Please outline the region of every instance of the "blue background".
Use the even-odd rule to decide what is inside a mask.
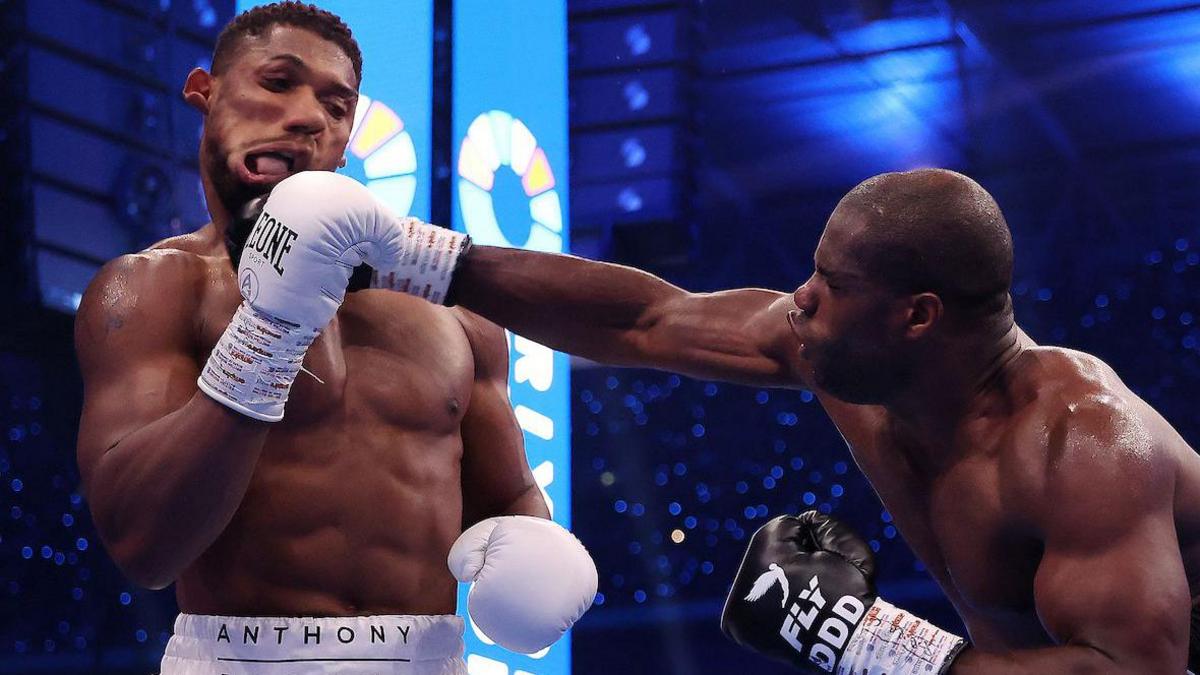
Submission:
[[[529,129],[550,161],[563,214],[562,250],[569,251],[567,105],[566,10],[560,3],[482,0],[457,1],[454,6],[453,99],[453,167],[457,167],[459,147],[469,125],[480,114],[499,109],[522,121]],[[545,490],[554,505],[554,519],[566,527],[571,527],[570,372],[567,356],[556,353],[552,356],[553,384],[544,392],[510,378],[510,396],[514,406],[525,406],[553,420],[556,435],[550,440],[525,432],[526,450],[532,468],[548,461],[554,466],[554,480]],[[530,226],[529,203],[514,172],[508,166],[500,166],[492,192],[494,210],[501,229],[517,244],[522,244]],[[542,675],[570,672],[571,650],[569,634],[552,646],[546,655],[533,659],[481,643],[472,628],[467,626],[467,652],[508,663],[512,668]],[[452,212],[454,229],[467,231],[455,181]],[[510,348],[510,369],[515,369],[522,355]],[[466,587],[460,593],[460,608],[466,607]],[[516,341],[510,333],[510,346]]]
[[[1200,325],[1200,4],[1178,0],[1016,0],[1000,3],[934,0],[785,3],[745,0],[668,3],[627,0],[573,0],[566,7],[569,70],[554,79],[567,90],[569,131],[531,127],[544,147],[572,158],[551,157],[559,190],[569,190],[572,252],[647,268],[692,291],[752,286],[791,290],[811,273],[811,253],[830,210],[850,187],[874,173],[935,163],[966,172],[995,194],[1011,225],[1017,254],[1013,296],[1018,322],[1036,341],[1086,350],[1104,359],[1191,442],[1200,437]],[[0,43],[6,77],[0,78],[0,267],[6,311],[0,337],[0,671],[145,673],[154,670],[175,611],[169,593],[141,592],[120,576],[97,541],[78,484],[73,442],[81,401],[71,342],[72,298],[103,260],[205,222],[195,184],[196,116],[176,99],[186,69],[205,61],[217,29],[233,14],[232,2],[133,0],[11,1],[0,6],[5,24],[26,28]],[[790,673],[738,649],[720,635],[716,617],[748,536],[770,516],[814,507],[837,513],[878,546],[881,591],[894,603],[961,631],[953,611],[892,526],[825,415],[805,392],[765,390],[577,362],[571,365],[571,522],[601,570],[598,603],[572,630],[575,673]],[[170,193],[130,211],[155,190],[132,191],[125,175],[149,165],[162,171]],[[472,113],[458,98],[445,152],[455,151]],[[482,26],[480,39],[504,41],[516,50],[544,49]],[[506,109],[528,122],[543,112],[514,100]],[[383,66],[367,60],[368,89]],[[461,79],[497,66],[483,60]],[[480,100],[478,110],[504,106]]]

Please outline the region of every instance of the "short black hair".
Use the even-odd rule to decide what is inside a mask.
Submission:
[[[307,3],[288,0],[255,7],[240,14],[224,27],[217,39],[212,60],[212,71],[214,75],[222,74],[237,53],[243,39],[248,36],[259,37],[274,25],[289,25],[308,30],[339,46],[351,60],[357,83],[362,84],[362,56],[361,51],[349,28],[337,15]]]
[[[1010,230],[996,201],[982,186],[962,174],[942,169],[923,169],[883,174],[864,181],[845,196],[838,208],[851,207],[867,219],[866,235],[858,240],[855,253],[867,273],[900,293],[934,292],[946,303],[976,315],[1007,311],[1011,308],[1009,292],[1013,271],[1013,246]]]

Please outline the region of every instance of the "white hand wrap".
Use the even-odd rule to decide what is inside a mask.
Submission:
[[[449,569],[462,582],[474,582],[469,594],[468,610],[476,626],[499,645],[514,652],[531,654],[551,645],[587,611],[596,595],[598,578],[594,563],[584,547],[573,534],[552,521],[526,516],[504,516],[484,520],[465,531],[453,545],[448,557]]]
[[[880,597],[867,610],[865,617],[850,637],[837,670],[838,675],[884,674],[891,675],[937,675],[947,671],[952,661],[966,645],[963,638],[943,630],[923,619],[892,605]]]
[[[199,388],[218,402],[258,420],[275,421],[282,420],[284,405],[307,348],[333,318],[342,302],[353,268],[361,263],[390,267],[400,260],[406,241],[394,215],[375,200],[365,186],[332,172],[312,171],[294,174],[276,185],[263,205],[242,249],[237,280],[244,301],[210,356],[198,382]]]
[[[199,388],[217,401],[254,419],[273,422],[281,420],[290,388],[301,367],[305,352],[317,335],[318,331],[275,319],[243,302],[236,311],[229,326],[213,349],[198,381]]]
[[[393,290],[425,299],[435,304],[443,304],[459,259],[469,246],[470,239],[468,235],[446,228],[431,225],[411,216],[399,219],[399,225],[404,233],[404,251],[398,264],[374,272],[371,287]]]

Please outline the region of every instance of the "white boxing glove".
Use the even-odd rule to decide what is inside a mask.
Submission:
[[[331,321],[343,300],[353,267],[365,263],[375,267],[392,266],[405,255],[406,238],[394,214],[376,200],[366,187],[347,177],[324,171],[308,171],[289,176],[272,189],[242,249],[237,278],[244,301],[215,347],[199,377],[198,388],[217,401],[257,420],[274,421],[281,419],[290,388],[301,366],[305,352],[320,330]]]
[[[468,610],[476,626],[499,645],[514,652],[531,654],[551,645],[588,610],[597,592],[598,578],[594,563],[585,548],[574,535],[556,523],[545,519],[525,516],[503,516],[486,519],[466,530],[453,545],[448,557],[449,569],[459,581],[474,582],[469,594]]]

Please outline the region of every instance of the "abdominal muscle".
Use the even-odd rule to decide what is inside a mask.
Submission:
[[[181,612],[241,616],[342,616],[392,614],[446,614],[455,612],[456,584],[447,567],[446,555],[461,529],[462,505],[460,466],[462,447],[458,434],[413,433],[378,420],[365,424],[342,413],[339,418],[308,423],[305,428],[271,430],[242,505],[219,538],[178,579],[177,596]]]

